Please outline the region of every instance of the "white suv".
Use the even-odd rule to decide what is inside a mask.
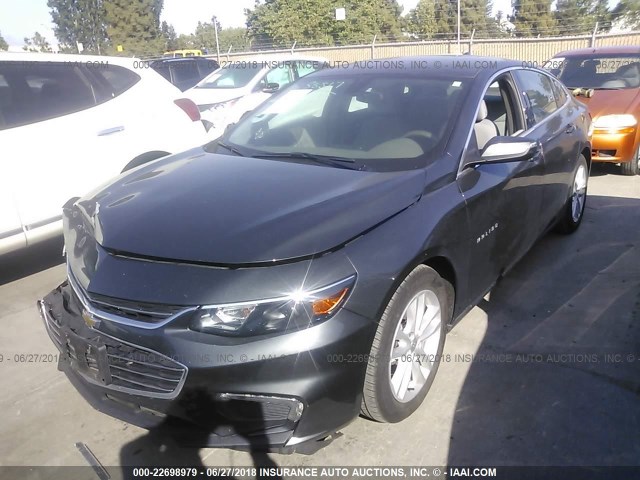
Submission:
[[[61,231],[61,207],[70,197],[83,195],[122,171],[171,153],[176,153],[206,143],[206,135],[196,105],[145,63],[131,58],[31,53],[0,53],[0,255],[57,234]]]
[[[281,90],[297,79],[322,68],[327,64],[325,58],[295,55],[265,55],[220,62],[224,66],[206,77],[193,87],[185,91],[185,95],[196,103],[201,113],[203,122],[208,130],[210,139],[215,139],[222,135],[227,126],[238,121],[243,114],[256,108],[275,92]]]

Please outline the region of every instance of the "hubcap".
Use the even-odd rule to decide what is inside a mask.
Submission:
[[[435,293],[429,290],[423,290],[414,296],[403,311],[392,342],[389,366],[389,378],[391,389],[395,399],[403,403],[409,402],[422,390],[434,366],[442,333],[441,328],[442,315],[440,303]]]
[[[586,168],[582,165],[580,165],[575,175],[573,189],[571,198],[572,212],[572,219],[574,223],[577,223],[580,219],[582,215],[586,196],[587,178]]]

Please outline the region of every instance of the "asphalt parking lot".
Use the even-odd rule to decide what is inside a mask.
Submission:
[[[312,456],[270,454],[270,459],[279,465],[640,465],[640,243],[640,177],[622,177],[611,167],[599,167],[593,171],[583,226],[571,237],[549,234],[449,334],[445,347],[445,358],[427,400],[407,422],[392,425],[378,424],[359,418],[342,431],[344,435]],[[3,260],[0,264],[0,411],[0,465],[87,465],[75,445],[77,441],[87,444],[103,465],[252,465],[254,460],[248,453],[226,450],[181,448],[170,441],[96,412],[83,400],[46,354],[56,354],[36,311],[35,302],[64,279],[65,271],[60,258],[61,242],[57,240]],[[25,362],[31,354],[37,354],[36,361]]]

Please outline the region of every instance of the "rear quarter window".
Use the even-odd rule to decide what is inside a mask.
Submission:
[[[140,76],[134,72],[126,68],[115,65],[100,65],[90,69],[92,73],[102,81],[110,91],[113,97],[120,95],[140,81]]]

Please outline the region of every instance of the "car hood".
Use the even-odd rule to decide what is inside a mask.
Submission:
[[[188,98],[198,105],[204,105],[218,103],[236,99],[250,93],[244,88],[233,88],[229,89],[215,88],[201,88],[193,87],[182,93]]]
[[[154,259],[203,263],[218,265],[257,264],[300,258],[328,251],[343,244],[401,211],[419,199],[425,184],[423,170],[383,173],[360,171],[309,164],[212,154],[200,149],[165,158],[121,176],[104,188],[76,202],[98,243],[111,252]]]
[[[595,90],[593,95],[590,99],[583,96],[574,97],[587,106],[591,115],[594,120],[598,117],[610,114],[617,114],[632,113],[638,110],[640,99],[640,89],[622,89],[618,90]]]

